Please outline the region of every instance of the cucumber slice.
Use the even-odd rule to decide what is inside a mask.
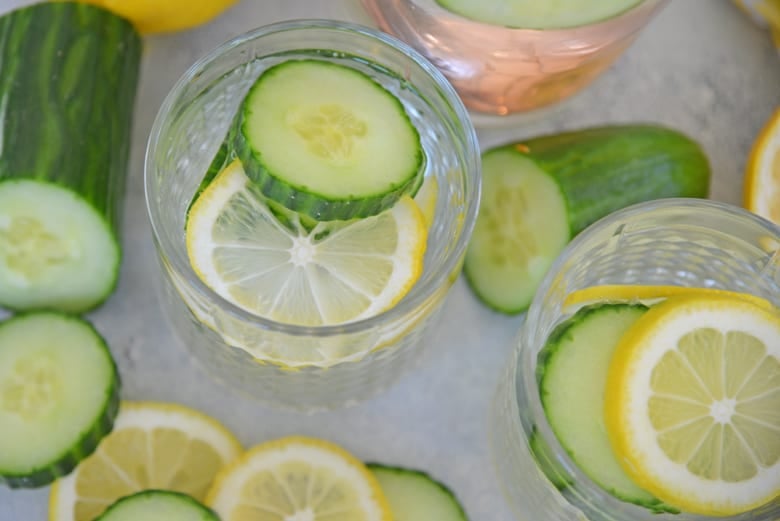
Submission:
[[[605,382],[612,355],[622,335],[648,308],[642,305],[624,304],[597,304],[582,308],[553,332],[538,357],[537,369],[542,403],[548,420],[558,440],[581,470],[606,491],[621,500],[639,505],[657,512],[676,512],[633,482],[623,470],[614,455],[604,426]]]
[[[119,403],[119,378],[115,364],[103,339],[90,324],[79,318],[51,312],[40,312],[19,315],[0,324],[0,438],[0,482],[12,487],[37,487],[46,485],[67,474],[94,451],[101,439],[112,430]]]
[[[327,61],[308,59],[287,61],[267,69],[252,87],[242,104],[235,133],[234,148],[248,175],[258,186],[264,195],[294,211],[318,220],[346,220],[378,214],[391,206],[414,186],[424,158],[419,135],[398,99],[369,76],[355,69]]]
[[[514,28],[537,29],[550,29],[575,27],[594,23],[608,19],[638,4],[640,0],[558,0],[554,2],[534,0],[437,0],[437,3],[446,9],[462,16],[480,22]]]
[[[161,490],[145,490],[140,492],[121,498],[114,503],[99,516],[95,521],[220,521],[216,513],[185,493]]]
[[[376,478],[389,502],[395,521],[467,521],[467,517],[462,507],[454,494],[450,489],[427,474],[421,471],[383,465],[375,463],[366,464]]]
[[[0,305],[19,310],[47,308],[76,312],[90,308],[107,297],[115,286],[119,270],[120,250],[113,233],[106,221],[91,205],[74,191],[38,180],[23,179],[0,181]]]
[[[482,159],[483,178],[480,210],[465,258],[464,273],[471,288],[484,303],[500,312],[515,313],[525,310],[529,305],[540,282],[555,258],[571,238],[566,203],[556,181],[529,158],[510,148],[501,148],[485,153]]]
[[[551,262],[565,246],[563,239],[567,234],[569,239],[611,212],[643,201],[675,197],[706,197],[709,189],[710,172],[709,163],[700,146],[690,138],[674,130],[651,125],[614,125],[541,136],[491,149],[483,153],[483,194],[480,212],[466,258],[465,273],[474,291],[487,305],[507,313],[521,312],[526,309]]]

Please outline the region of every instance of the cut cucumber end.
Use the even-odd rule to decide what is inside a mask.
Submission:
[[[604,419],[605,389],[607,374],[612,355],[620,339],[627,329],[647,311],[647,306],[632,304],[596,304],[581,308],[576,314],[556,329],[539,355],[537,371],[542,402],[548,421],[559,442],[582,471],[603,489],[620,500],[638,505],[657,512],[674,511],[652,495],[635,484],[623,470],[613,452],[606,430]]]
[[[454,494],[449,488],[426,473],[421,471],[403,468],[387,466],[375,463],[368,463],[367,466],[376,478],[389,502],[394,519],[400,521],[467,521],[467,517],[461,505]]]
[[[165,490],[145,490],[119,499],[101,514],[95,521],[220,521],[216,513],[187,494]]]
[[[471,288],[482,301],[493,309],[509,314],[522,312],[529,306],[539,284],[554,260],[570,239],[566,202],[555,180],[527,157],[510,148],[499,148],[485,153],[482,160],[483,172],[482,196],[480,210],[465,258],[464,272]]]
[[[419,134],[406,113],[401,101],[369,76],[355,69],[325,60],[306,59],[286,61],[266,70],[247,94],[237,118],[234,147],[249,176],[267,197],[295,211],[319,220],[344,220],[378,214],[391,206],[414,187],[424,162],[424,155]]]
[[[120,248],[108,223],[86,200],[67,188],[37,180],[21,179],[0,182],[0,305],[14,310],[53,309],[70,312],[83,312],[97,306],[111,294],[117,282],[120,259]]]
[[[110,432],[119,407],[119,378],[115,364],[103,339],[91,325],[82,319],[52,312],[39,312],[19,315],[0,324],[0,453],[0,482],[12,487],[38,487],[46,485],[73,470],[77,464],[93,452],[102,438]]]

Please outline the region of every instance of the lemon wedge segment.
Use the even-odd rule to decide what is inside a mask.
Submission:
[[[607,377],[605,419],[612,447],[625,470],[637,484],[663,501],[688,512],[714,516],[731,515],[750,510],[780,497],[780,315],[746,300],[712,295],[689,295],[670,298],[648,310],[623,336],[613,356]]]

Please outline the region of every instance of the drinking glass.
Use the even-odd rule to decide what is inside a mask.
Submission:
[[[644,0],[632,7],[607,19],[585,25],[556,29],[513,28],[473,21],[444,9],[434,0],[361,0],[363,6],[381,29],[396,36],[418,50],[440,69],[453,84],[468,108],[479,113],[501,115],[527,111],[555,103],[581,90],[612,64],[632,43],[640,31],[669,0]]]
[[[467,112],[450,85],[437,69],[406,44],[372,29],[347,23],[323,20],[302,20],[266,26],[225,43],[193,65],[169,93],[156,118],[148,145],[145,174],[147,204],[161,269],[161,296],[163,307],[181,340],[205,371],[225,383],[269,404],[310,411],[348,405],[371,396],[395,381],[404,370],[418,360],[426,346],[420,339],[433,327],[449,288],[457,277],[478,208],[480,184],[479,146]],[[218,295],[198,278],[189,263],[185,243],[185,215],[189,205],[246,92],[264,70],[285,60],[314,57],[335,62],[363,71],[397,96],[420,134],[427,161],[424,175],[436,177],[438,189],[436,211],[429,231],[424,270],[416,284],[396,306],[373,317],[341,325],[309,327],[277,322],[251,314]]]
[[[591,481],[577,466],[558,442],[547,420],[541,403],[536,372],[537,356],[554,327],[571,315],[563,309],[564,298],[571,292],[592,286],[611,284],[666,285],[718,288],[756,295],[780,306],[780,228],[740,208],[718,202],[692,199],[668,199],[639,204],[617,212],[592,225],[573,240],[552,266],[537,292],[518,336],[504,375],[501,377],[491,415],[491,448],[496,469],[506,497],[518,519],[560,521],[588,520],[593,521],[702,521],[709,518],[688,513],[661,514],[615,499]],[[780,504],[776,501],[747,513],[718,519],[722,521],[774,521],[780,518]],[[567,483],[560,491],[553,483]],[[528,442],[535,435],[533,450]]]

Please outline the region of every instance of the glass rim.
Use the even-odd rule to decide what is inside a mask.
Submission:
[[[598,235],[621,221],[640,215],[666,209],[673,210],[694,209],[719,212],[723,215],[729,215],[763,229],[776,240],[780,241],[780,227],[760,216],[741,207],[729,203],[701,198],[672,197],[641,202],[626,207],[611,213],[594,222],[572,239],[554,260],[540,284],[528,310],[525,322],[529,320],[538,320],[545,294],[553,284],[558,274],[573,254]]]
[[[426,300],[444,285],[464,254],[474,225],[479,206],[481,187],[480,150],[478,139],[468,112],[454,88],[442,73],[420,53],[405,43],[392,36],[373,28],[351,22],[313,18],[278,22],[262,26],[233,37],[219,45],[198,59],[185,71],[166,95],[155,117],[147,142],[144,160],[144,193],[148,216],[159,254],[177,272],[184,275],[185,283],[200,296],[217,305],[221,311],[242,322],[259,328],[299,336],[332,336],[362,332],[384,323],[398,320],[422,306]],[[162,239],[159,206],[153,202],[153,190],[150,180],[155,169],[155,158],[164,128],[182,94],[200,73],[233,49],[273,34],[312,29],[328,30],[354,34],[371,39],[404,55],[424,71],[430,78],[458,119],[457,123],[462,129],[468,163],[463,166],[465,201],[464,218],[454,245],[438,264],[432,276],[420,285],[419,280],[398,303],[389,309],[366,318],[341,324],[316,326],[307,326],[280,322],[256,315],[227,300],[206,285],[197,275],[187,260],[173,253],[173,248]]]
[[[780,242],[780,227],[760,216],[734,204],[700,198],[664,198],[635,204],[612,213],[593,223],[570,242],[552,264],[539,287],[519,333],[513,339],[511,377],[518,384],[510,399],[519,406],[517,393],[522,391],[535,427],[560,465],[572,476],[578,487],[574,493],[578,500],[589,505],[602,505],[609,509],[622,510],[633,507],[610,494],[589,477],[568,453],[556,436],[544,410],[536,376],[537,352],[533,351],[530,324],[539,323],[545,296],[553,286],[559,273],[575,254],[584,252],[589,243],[600,242],[608,238],[607,233],[624,222],[661,211],[690,209],[714,212],[724,217],[738,220],[746,226],[766,231],[768,237]],[[681,521],[704,521],[718,519],[725,521],[746,521],[765,518],[756,516],[758,511],[773,506],[771,502],[745,512],[723,517],[708,516],[687,512],[672,515]],[[629,517],[642,521],[658,519],[659,514],[646,509],[646,515],[631,511]],[[517,422],[522,425],[523,420],[518,417]]]

